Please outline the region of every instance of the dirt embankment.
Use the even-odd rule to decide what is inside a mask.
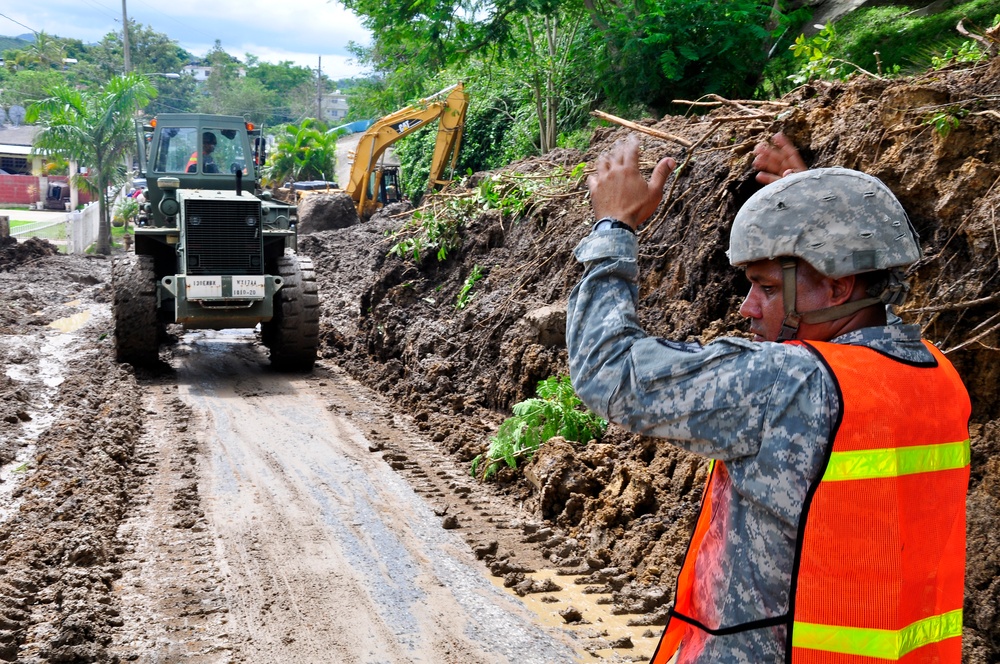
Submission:
[[[925,258],[912,270],[913,293],[901,316],[924,327],[927,336],[946,350],[965,378],[973,398],[973,476],[969,497],[969,566],[965,620],[966,662],[985,662],[1000,659],[1000,559],[997,542],[1000,489],[1000,408],[997,318],[998,252],[996,213],[1000,199],[1000,57],[974,68],[950,68],[914,78],[810,84],[772,106],[730,105],[642,123],[697,144],[690,150],[645,136],[643,162],[647,169],[667,154],[685,165],[662,207],[640,239],[641,321],[650,333],[703,341],[744,329],[735,311],[747,285],[724,257],[729,228],[736,210],[757,188],[750,163],[752,146],[780,129],[794,141],[812,167],[837,165],[860,169],[881,178],[901,199],[921,236]],[[513,404],[532,395],[539,379],[568,372],[564,338],[566,298],[581,272],[570,252],[592,223],[581,177],[570,172],[579,162],[591,163],[627,130],[598,129],[586,154],[564,151],[517,163],[496,174],[477,174],[468,184],[494,176],[497,191],[534,190],[526,215],[478,210],[461,229],[462,247],[440,262],[425,254],[420,261],[385,255],[394,240],[385,236],[410,217],[391,210],[362,225],[305,237],[301,249],[315,259],[324,299],[324,351],[366,383],[394,397],[446,449],[465,461],[485,450],[488,438]],[[616,590],[621,611],[649,614],[643,620],[660,623],[700,497],[704,473],[702,462],[661,442],[631,435],[613,427],[598,446],[550,445],[532,465],[540,490],[517,473],[503,472],[498,480],[505,491],[583,545],[593,565],[606,566],[594,581]],[[456,309],[456,297],[476,265],[483,274],[467,307]],[[457,187],[438,199],[439,206],[457,206],[467,190]]]

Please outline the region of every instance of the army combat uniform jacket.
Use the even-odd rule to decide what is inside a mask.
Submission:
[[[671,443],[705,457],[726,461],[727,476],[715,500],[717,512],[707,536],[716,550],[702,553],[712,564],[700,566],[698,587],[711,595],[699,598],[708,625],[734,625],[762,620],[787,613],[797,530],[806,493],[817,477],[839,415],[838,393],[833,377],[815,355],[802,346],[722,337],[705,346],[650,337],[641,330],[637,316],[637,237],[626,230],[613,229],[591,233],[576,249],[576,258],[585,265],[585,274],[570,296],[567,317],[567,341],[572,382],[578,395],[592,410],[633,432],[669,439]],[[699,644],[699,661],[738,664],[783,661],[786,636],[784,626],[768,629],[711,637]],[[897,324],[854,331],[831,341],[866,346],[896,359],[921,364],[934,361],[916,327]],[[679,661],[686,661],[683,644]]]

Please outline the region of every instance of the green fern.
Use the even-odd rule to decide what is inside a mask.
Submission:
[[[505,464],[511,468],[516,468],[520,459],[530,459],[538,448],[552,437],[560,436],[570,441],[582,443],[602,437],[609,423],[585,408],[573,389],[569,376],[548,378],[539,382],[536,392],[538,397],[520,402],[513,407],[513,416],[504,421],[491,439],[487,454],[479,455],[472,462],[470,473],[478,477],[482,466],[482,479],[489,479]]]

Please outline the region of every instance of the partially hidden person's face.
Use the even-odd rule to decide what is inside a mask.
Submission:
[[[204,141],[203,144],[203,150],[205,154],[211,154],[214,150],[216,146],[215,142]]]
[[[781,265],[778,259],[755,261],[747,265],[745,275],[752,285],[739,310],[739,314],[750,321],[750,329],[755,341],[777,341],[785,316],[783,297],[783,278]],[[796,308],[798,312],[808,312],[831,306],[831,286],[832,280],[822,275],[804,261],[798,261],[796,272]],[[817,326],[802,322],[796,335],[796,339],[815,339],[824,340],[823,335],[818,333]]]

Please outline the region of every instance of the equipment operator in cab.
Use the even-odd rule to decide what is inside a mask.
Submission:
[[[212,155],[217,145],[217,138],[213,132],[209,131],[204,131],[202,135],[202,173],[220,173]],[[193,173],[197,171],[198,152],[194,151],[190,156],[185,169],[186,173]]]

